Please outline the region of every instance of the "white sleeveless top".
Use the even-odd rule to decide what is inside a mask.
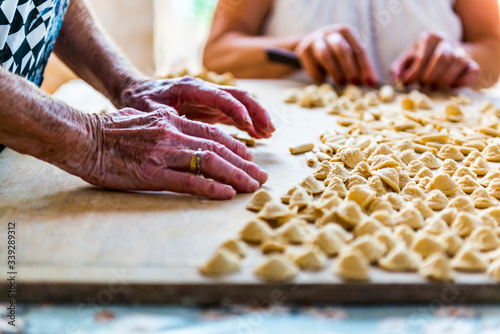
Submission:
[[[264,31],[267,36],[282,36],[312,32],[317,29],[330,24],[347,24],[355,28],[368,52],[369,57],[374,65],[378,78],[385,81],[389,80],[391,63],[404,51],[409,47],[414,44],[422,32],[430,30],[444,33],[453,40],[461,42],[463,33],[462,26],[460,19],[454,11],[454,0],[275,0]]]

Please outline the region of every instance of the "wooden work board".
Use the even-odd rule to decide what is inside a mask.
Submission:
[[[241,194],[231,201],[216,201],[170,193],[139,193],[110,191],[94,187],[44,162],[6,149],[0,155],[0,301],[6,301],[8,287],[4,279],[7,273],[6,258],[7,222],[16,221],[18,302],[88,302],[94,300],[101,304],[127,302],[158,303],[219,303],[223,302],[302,303],[376,303],[430,302],[446,304],[464,302],[500,302],[500,286],[483,274],[458,274],[456,283],[430,283],[416,274],[394,274],[373,268],[371,282],[359,284],[343,282],[331,272],[332,261],[321,273],[300,273],[293,282],[271,284],[260,281],[253,274],[254,267],[262,260],[259,249],[250,249],[249,256],[243,260],[240,272],[225,278],[214,279],[201,276],[196,268],[210,257],[219,244],[238,235],[239,231],[254,214],[244,209],[251,195]],[[270,180],[264,187],[277,197],[312,172],[305,164],[304,156],[291,156],[288,149],[291,145],[318,141],[319,134],[333,125],[336,119],[321,109],[306,109],[282,103],[282,95],[287,88],[304,86],[297,82],[278,80],[243,80],[240,85],[255,94],[272,115],[277,130],[272,139],[260,141],[253,151],[256,162],[269,172]],[[96,112],[109,107],[108,102],[82,82],[77,81],[65,85],[56,95],[68,103],[83,110]]]

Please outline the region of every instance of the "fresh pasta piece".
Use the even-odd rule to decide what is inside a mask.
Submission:
[[[320,271],[324,269],[326,265],[327,261],[327,257],[318,247],[314,246],[309,246],[294,257],[294,261],[295,265],[299,267],[301,270],[308,271]]]
[[[310,223],[314,223],[319,219],[320,219],[324,216],[325,212],[321,207],[319,207],[315,204],[309,206],[302,211],[301,210],[300,214],[296,217],[302,219]]]
[[[340,158],[344,164],[348,167],[352,169],[356,167],[357,164],[364,161],[364,156],[360,149],[358,148],[347,148],[338,153],[340,157]]]
[[[471,213],[475,212],[475,205],[473,201],[470,197],[464,196],[459,196],[454,198],[450,201],[450,202],[448,206],[450,208],[454,208],[458,211],[463,212],[471,212]]]
[[[244,241],[249,243],[260,244],[263,240],[273,237],[273,231],[269,225],[265,222],[261,220],[257,219],[256,220],[252,220],[246,224],[246,226],[241,230],[240,234],[240,238]]]
[[[378,196],[381,196],[389,192],[388,186],[385,185],[385,184],[380,177],[381,176],[375,175],[370,178],[368,182],[368,186],[376,192]]]
[[[500,207],[494,207],[486,210],[486,213],[496,221],[496,223],[500,225]]]
[[[406,140],[401,140],[397,142],[394,146],[394,149],[398,151],[398,152],[413,151],[414,153],[413,143],[411,140],[405,139]]]
[[[307,241],[309,237],[309,233],[306,222],[300,219],[296,218],[288,222],[277,230],[277,235],[283,240],[291,244],[302,244]]]
[[[396,192],[400,192],[399,183],[399,174],[396,169],[392,168],[383,168],[385,169],[376,170],[375,175],[379,176],[383,182]]]
[[[394,228],[394,233],[397,239],[398,239],[404,242],[407,247],[411,247],[413,244],[415,237],[415,233],[413,229],[410,226],[406,225],[399,225]]]
[[[380,211],[375,211],[369,216],[377,220],[385,226],[388,227],[392,227],[396,226],[396,222],[395,221],[390,213],[384,210],[378,210]]]
[[[340,198],[344,198],[347,196],[348,192],[347,188],[346,188],[344,183],[341,178],[337,177],[332,177],[326,189],[328,191],[334,191]]]
[[[369,106],[374,107],[378,106],[381,102],[378,96],[375,92],[367,92],[364,96],[365,103]]]
[[[435,169],[439,169],[441,166],[441,164],[439,160],[433,154],[429,152],[425,152],[420,156],[419,161],[421,161],[424,165],[426,167],[432,170]]]
[[[406,207],[402,209],[399,213],[394,216],[394,220],[395,220],[397,225],[407,225],[415,230],[420,229],[424,226],[424,219],[422,215],[419,210],[411,205],[407,205]]]
[[[477,179],[477,175],[470,170],[469,168],[465,167],[460,167],[455,173],[453,176],[453,180],[457,180],[466,176],[470,176],[472,178],[476,180]]]
[[[416,103],[418,108],[420,109],[427,110],[432,110],[434,107],[432,101],[427,95],[423,94],[422,94],[415,98],[415,103]]]
[[[435,253],[445,252],[445,245],[435,236],[428,234],[417,234],[415,238],[413,246],[413,250],[425,259],[431,255]]]
[[[334,266],[334,273],[344,280],[353,281],[366,281],[370,279],[370,269],[369,262],[362,253],[358,250],[349,248],[342,252]]]
[[[483,176],[487,174],[491,171],[491,169],[489,165],[483,158],[479,157],[474,162],[470,167],[470,170],[479,176]]]
[[[485,187],[488,187],[489,185],[492,181],[500,178],[500,171],[494,170],[493,170],[487,174],[480,180],[480,184]]]
[[[408,149],[410,150],[406,150],[398,154],[398,157],[407,165],[414,161],[418,161],[418,156],[413,149]]]
[[[276,224],[281,225],[296,215],[296,212],[290,211],[287,207],[282,204],[278,202],[272,201],[268,201],[264,206],[258,214],[258,218],[268,222]]]
[[[225,249],[237,255],[242,258],[246,256],[247,252],[247,248],[245,244],[241,241],[232,239],[225,242],[219,246],[219,249]]]
[[[300,186],[294,186],[291,188],[284,194],[280,197],[282,203],[285,204],[289,204],[291,199],[293,195],[297,190]]]
[[[400,189],[404,189],[407,185],[413,182],[410,176],[405,171],[401,170],[402,171],[398,171],[399,177],[399,187]]]
[[[340,221],[339,224],[347,230],[354,229],[359,222],[363,219],[364,215],[361,210],[360,206],[355,202],[351,201],[347,201],[337,208],[337,215]]]
[[[390,271],[399,272],[409,272],[417,270],[421,261],[421,259],[419,255],[409,250],[403,246],[398,246],[393,249],[383,258],[379,262],[379,266],[383,269]]]
[[[240,259],[238,255],[226,249],[218,249],[212,257],[203,265],[199,267],[200,272],[205,275],[210,276],[223,276],[231,274],[239,270],[240,268]]]
[[[364,235],[354,240],[349,246],[353,250],[357,250],[361,252],[370,263],[376,263],[386,254],[387,250],[386,246],[382,243],[371,237],[367,235]]]
[[[417,105],[414,100],[410,97],[408,96],[404,96],[401,100],[401,106],[403,110],[411,111],[415,111],[417,109]]]
[[[427,189],[430,191],[435,190],[439,190],[449,197],[455,195],[457,192],[459,188],[458,184],[447,174],[442,173],[438,173],[428,186]]]
[[[248,210],[257,212],[261,210],[264,206],[268,202],[272,201],[272,197],[268,191],[263,189],[260,189],[253,195],[250,201],[247,205],[246,207]]]
[[[343,163],[342,163],[337,162],[332,164],[332,168],[330,173],[328,176],[327,180],[325,181],[325,185],[328,186],[328,179],[330,179],[334,177],[339,177],[343,182],[347,181],[350,175],[348,170],[344,167]]]
[[[487,190],[483,188],[479,188],[481,189],[477,189],[472,193],[471,198],[474,202],[476,208],[481,209],[488,208],[492,206],[495,206],[498,202],[494,198],[490,196]]]
[[[367,185],[368,183],[368,181],[364,178],[362,176],[356,175],[352,175],[347,182],[346,186],[348,190],[350,190],[354,187],[356,186],[360,186]]]
[[[325,186],[311,175],[310,175],[304,179],[300,184],[300,186],[304,188],[309,194],[314,195],[324,192],[325,188]]]
[[[338,101],[333,101],[335,102],[329,103],[326,107],[326,113],[332,115],[338,115],[342,112],[344,108],[342,104]]]
[[[297,103],[300,99],[302,94],[301,90],[294,88],[292,89],[288,89],[285,93],[283,97],[283,101],[286,103],[288,103],[292,104]]]
[[[375,198],[377,194],[374,190],[367,186],[359,185],[355,185],[357,186],[352,187],[347,197],[347,200],[356,202],[361,208],[367,208]]]
[[[445,173],[451,176],[453,176],[459,168],[458,164],[455,160],[449,159],[445,159],[440,169],[439,168],[439,172]]]
[[[488,266],[488,263],[484,256],[480,255],[482,254],[476,250],[469,245],[466,245],[458,252],[451,262],[452,267],[456,270],[462,271],[473,272],[481,272],[486,270]]]
[[[352,109],[355,111],[365,111],[369,109],[369,107],[365,101],[361,100],[358,100],[353,102]]]
[[[478,181],[477,181],[467,174],[466,176],[462,177],[457,180],[457,183],[462,191],[467,194],[472,194],[476,189],[481,188],[482,188]]]
[[[462,122],[465,116],[465,115],[461,108],[456,103],[452,102],[448,102],[445,106],[445,114],[446,120],[450,121],[451,122]]]
[[[494,179],[496,180],[492,180],[489,184],[487,190],[490,196],[491,196],[496,199],[500,199],[500,179]]]
[[[476,218],[473,214],[466,212],[459,212],[456,217],[451,226],[453,230],[455,230],[461,237],[465,237],[471,234],[476,228],[480,224]]]
[[[396,237],[389,229],[382,229],[380,230],[374,234],[374,238],[381,243],[384,244],[388,252],[394,249],[398,244],[402,244]]]
[[[386,85],[382,86],[379,92],[379,96],[381,101],[384,103],[390,103],[394,101],[395,97],[395,91],[393,86],[389,85]]]
[[[257,267],[255,271],[255,274],[262,279],[268,281],[287,281],[294,278],[298,274],[298,269],[291,259],[285,256],[281,255],[275,255],[270,257],[262,264]]]
[[[314,167],[318,162],[319,161],[316,155],[312,152],[306,152],[305,155],[306,164],[310,167]]]
[[[431,183],[432,179],[431,177],[424,177],[418,180],[418,186],[424,190],[426,190],[428,185]]]
[[[384,144],[380,144],[382,145],[378,145],[370,156],[369,160],[367,161],[371,164],[373,162],[373,158],[379,155],[384,155],[388,156],[396,153],[395,152],[395,151],[391,149],[388,145]]]
[[[383,199],[387,201],[391,204],[393,209],[397,211],[401,210],[406,204],[405,200],[400,196],[398,194],[390,193],[383,196]]]
[[[473,152],[466,157],[464,161],[463,159],[463,163],[466,167],[470,167],[478,158],[483,158],[482,154],[480,152],[474,151],[476,152]]]
[[[487,252],[500,248],[500,240],[497,234],[490,228],[486,226],[479,226],[470,235],[468,240],[471,245],[475,248],[483,252]]]
[[[422,169],[426,168],[426,167],[421,161],[415,160],[409,163],[407,171],[408,173],[411,177],[415,177]]]
[[[365,162],[360,162],[359,165],[358,163],[352,173],[353,175],[357,175],[367,179],[371,176],[370,170],[370,166]]]
[[[434,214],[433,210],[421,199],[415,199],[411,201],[411,205],[418,210],[419,210],[425,220],[426,219],[432,217]]]
[[[400,194],[400,195],[404,200],[409,201],[410,201],[414,199],[420,199],[424,200],[426,199],[426,195],[422,189],[418,186],[414,185],[407,185]]]
[[[317,234],[312,240],[312,244],[320,248],[327,256],[332,257],[336,256],[340,251],[345,244],[345,242],[339,232],[331,228],[329,224],[319,230]]]
[[[490,229],[494,231],[498,228],[498,224],[495,219],[494,217],[483,211],[480,211],[478,217],[480,224],[480,226],[488,227]]]
[[[488,268],[488,275],[498,282],[500,282],[500,259],[497,259],[490,264]]]
[[[271,237],[271,238],[263,240],[263,241],[260,247],[262,251],[264,254],[277,253],[283,253],[286,251],[287,245],[286,241],[282,239],[283,238],[276,236]]]
[[[424,202],[426,203],[429,208],[433,210],[438,211],[445,209],[449,203],[448,197],[438,190],[432,190],[428,195],[428,196]]]
[[[337,192],[336,192],[329,189],[322,194],[320,199],[317,203],[320,208],[326,212],[327,211],[331,211],[342,203],[342,199],[338,196]]]
[[[393,209],[391,203],[383,199],[376,197],[371,203],[366,210],[369,214],[370,214],[376,211],[385,211],[389,213],[393,213]]]
[[[312,143],[304,143],[306,144],[302,144],[292,147],[289,148],[291,154],[295,155],[300,154],[301,154],[312,151],[314,148],[314,144]]]
[[[438,236],[444,233],[449,230],[449,228],[446,222],[440,218],[438,217],[433,217],[429,219],[428,219],[425,226],[422,230],[425,233],[433,235]]]
[[[455,256],[462,247],[464,244],[463,240],[455,231],[451,230],[446,231],[438,237],[446,246],[446,253],[450,256]]]
[[[348,85],[345,89],[342,94],[342,96],[347,98],[352,102],[354,102],[362,98],[362,91],[358,86],[352,85]]]
[[[488,144],[486,148],[483,150],[482,154],[485,159],[490,162],[500,162],[500,144],[494,142],[489,144]]]
[[[434,177],[434,175],[430,169],[426,167],[425,167],[421,169],[420,170],[414,177],[415,181],[418,181],[423,178],[427,177],[432,178]]]
[[[449,260],[445,254],[441,253],[435,253],[430,256],[425,260],[421,266],[419,271],[422,276],[430,280],[437,281],[453,281],[455,277],[455,273],[451,265]]]
[[[306,190],[301,187],[299,187],[293,194],[289,202],[291,210],[292,209],[297,208],[299,211],[303,209],[312,204],[313,198]]]
[[[462,153],[457,147],[452,145],[446,144],[440,149],[437,156],[443,160],[448,159],[452,159],[456,161],[461,161],[465,159],[465,157]]]
[[[378,155],[373,158],[372,163],[371,170],[373,171],[385,168],[396,168],[400,166],[400,163],[388,156],[384,155]]]
[[[365,235],[373,235],[377,233],[386,229],[379,221],[373,218],[368,217],[358,224],[353,231],[354,235],[357,237]]]
[[[318,180],[324,180],[327,178],[331,171],[333,167],[330,161],[324,161],[320,163],[313,175]]]

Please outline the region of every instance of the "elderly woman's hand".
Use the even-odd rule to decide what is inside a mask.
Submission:
[[[343,25],[331,25],[322,28],[312,33],[305,37],[295,50],[308,74],[316,81],[321,82],[325,80],[325,75],[327,74],[332,77],[335,82],[341,85],[349,83],[357,85],[365,84],[369,86],[373,86],[377,80],[374,68],[368,57],[367,53],[354,29],[349,26]]]
[[[215,85],[193,77],[184,77],[179,79],[159,80],[146,80],[133,83],[122,94],[123,105],[142,111],[150,112],[170,106],[176,110],[180,115],[184,115],[190,119],[205,122],[212,124],[221,123],[235,126],[256,138],[270,138],[275,129],[267,112],[250,94],[243,90],[235,87]]]
[[[456,43],[451,41],[445,36],[439,33],[431,32],[424,32],[418,41],[405,52],[393,63],[391,70],[394,82],[400,81],[406,85],[415,84],[427,85],[434,89],[449,87],[454,88],[464,86],[473,86],[480,76],[480,67],[467,53],[462,47]]]
[[[231,199],[237,192],[254,192],[267,180],[267,174],[251,161],[252,156],[245,146],[211,125],[193,121],[177,116],[174,110],[165,108],[147,113],[128,108],[111,114],[89,116],[90,123],[88,127],[92,131],[91,149],[84,155],[76,173],[86,181],[97,186],[121,190],[167,191],[186,193],[217,199]],[[200,147],[203,150],[201,154],[201,171],[202,177],[189,173],[191,159]]]

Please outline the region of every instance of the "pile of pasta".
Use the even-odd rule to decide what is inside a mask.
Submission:
[[[463,95],[456,96],[437,106],[427,95],[417,91],[406,94],[397,94],[392,86],[384,86],[377,92],[365,92],[353,86],[346,89],[340,97],[329,85],[305,87],[304,91],[288,93],[286,101],[308,106],[322,105],[328,113],[337,115],[337,125],[320,135],[320,143],[305,143],[289,149],[292,154],[306,154],[306,161],[315,171],[276,200],[265,189],[255,193],[247,207],[257,214],[241,231],[238,239],[231,240],[220,246],[213,257],[199,270],[206,275],[225,275],[238,271],[248,244],[259,247],[267,257],[254,271],[263,280],[284,281],[294,278],[300,271],[323,271],[332,259],[333,273],[348,281],[369,281],[373,265],[390,272],[416,272],[428,279],[438,281],[453,281],[457,272],[486,272],[495,280],[500,281],[500,170],[496,164],[500,159],[500,112],[490,100],[477,105]],[[301,245],[298,251],[289,251],[289,245]],[[387,108],[389,103],[397,108]]]
[[[199,71],[191,71],[184,67],[175,70],[168,73],[164,73],[157,76],[160,79],[167,79],[180,78],[186,76],[190,76],[212,83],[220,85],[232,86],[236,86],[236,80],[233,74],[229,72],[223,74],[219,74],[213,71],[209,71],[205,68],[203,68]]]

